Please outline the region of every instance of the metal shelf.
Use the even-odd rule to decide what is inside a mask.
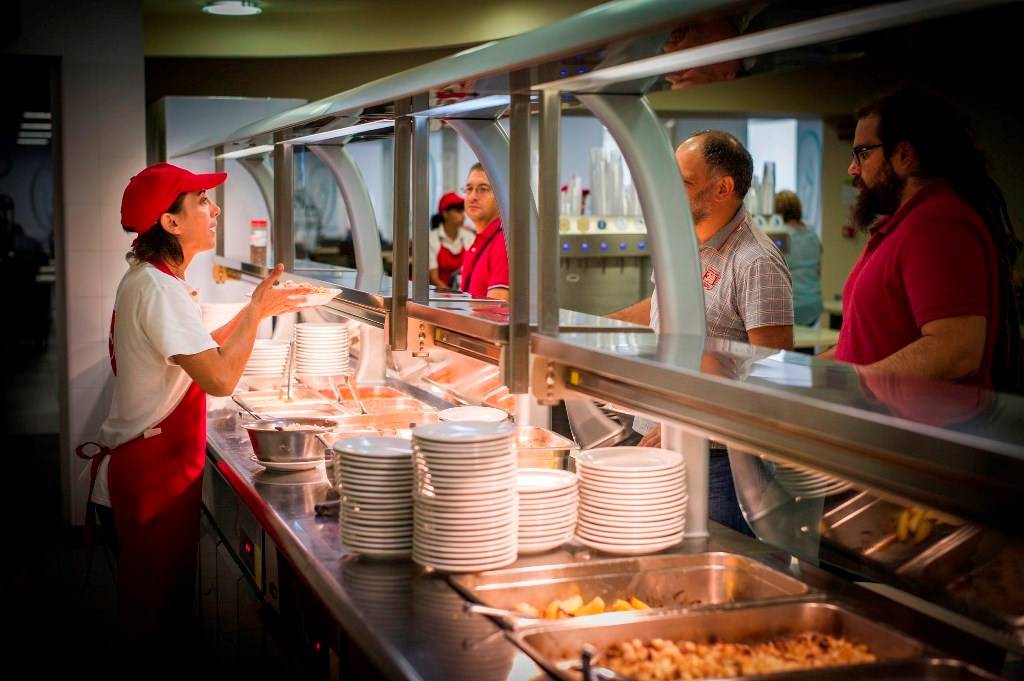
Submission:
[[[903,377],[862,374],[850,365],[819,361],[802,354],[767,351],[739,343],[696,337],[637,334],[561,334],[557,338],[533,335],[533,392],[541,399],[560,399],[575,392],[604,400],[683,426],[735,448],[824,472],[887,495],[918,502],[981,523],[1019,533],[1024,525],[1018,506],[1024,476],[1024,398],[969,387]]]

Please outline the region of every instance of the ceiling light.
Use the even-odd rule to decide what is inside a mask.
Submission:
[[[51,120],[51,113],[47,112],[36,112],[28,111],[23,113],[23,117],[26,119],[47,120]]]
[[[274,145],[269,144],[267,145],[259,145],[229,152],[214,156],[215,159],[234,159],[263,154],[274,150]]]
[[[17,145],[47,145],[50,141],[47,139],[33,138],[29,138],[17,137]]]
[[[27,131],[23,130],[18,133],[19,138],[46,138],[48,139],[52,137],[52,133],[49,131]]]
[[[215,0],[217,1],[207,2],[203,7],[203,12],[210,14],[228,16],[247,16],[260,14],[262,10],[255,1],[249,0]]]
[[[30,123],[22,122],[20,126],[22,130],[52,130],[52,123]]]

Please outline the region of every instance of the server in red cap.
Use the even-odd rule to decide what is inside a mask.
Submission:
[[[206,437],[206,395],[230,395],[249,358],[261,319],[290,310],[305,300],[301,290],[273,287],[283,270],[281,264],[255,289],[248,305],[225,326],[209,334],[202,323],[198,292],[183,277],[194,255],[214,247],[219,208],[207,192],[225,181],[225,173],[199,174],[161,162],[132,177],[123,195],[121,213],[122,228],[138,234],[128,256],[130,267],[119,284],[110,329],[110,360],[114,376],[112,403],[97,442],[78,447],[78,455],[91,459],[90,525],[96,513],[104,525],[112,520],[116,538],[118,610],[126,636],[139,641],[167,640],[163,634],[180,632],[192,611]]]
[[[431,283],[438,287],[447,288],[452,286],[454,277],[461,267],[465,250],[473,244],[477,235],[465,226],[465,210],[463,198],[457,194],[449,192],[443,195],[439,201],[438,212],[432,219],[432,229],[429,235],[429,268]]]

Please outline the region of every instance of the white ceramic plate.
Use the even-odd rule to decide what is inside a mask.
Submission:
[[[577,476],[573,473],[566,471],[554,469],[522,468],[517,470],[517,490],[521,495],[526,494],[531,495],[535,493],[558,491],[576,486]]]
[[[485,516],[441,517],[414,513],[414,522],[429,529],[460,529],[466,531],[480,529],[500,530],[517,524],[518,520],[516,514],[512,512],[504,512]]]
[[[334,450],[343,454],[372,459],[377,458],[390,458],[407,459],[411,457],[412,453],[409,441],[401,438],[378,436],[363,436],[352,438],[336,440],[333,445]]]
[[[611,471],[586,465],[577,465],[576,470],[581,479],[585,477],[592,480],[603,482],[613,481],[611,482],[627,481],[631,483],[642,484],[670,475],[681,476],[685,477],[686,471],[684,466],[674,466],[653,472],[645,472],[636,473],[624,470]]]
[[[543,506],[569,499],[577,499],[579,494],[578,488],[574,486],[570,488],[566,488],[549,492],[527,492],[519,491],[520,499],[525,503],[536,506]]]
[[[466,421],[472,421],[499,423],[508,420],[508,414],[503,410],[490,407],[472,406],[461,406],[443,410],[439,414],[440,420],[445,422]]]
[[[600,509],[580,507],[578,517],[597,522],[611,523],[647,520],[655,522],[669,519],[679,514],[678,510],[674,508],[664,511],[655,512],[641,509],[630,511],[604,508]]]
[[[348,548],[353,548],[354,552],[358,553],[367,557],[380,560],[388,560],[392,559],[405,558],[411,556],[411,548],[407,549],[386,550],[384,549],[362,548],[356,549],[353,546]]]
[[[586,539],[577,535],[577,541],[584,546],[608,553],[622,555],[640,555],[654,553],[676,545],[682,541],[683,536],[681,532],[678,536],[668,538],[659,542],[631,544],[620,545]]]
[[[686,496],[686,488],[674,488],[664,492],[644,493],[610,493],[597,490],[589,490],[583,486],[580,490],[581,503],[591,502],[597,505],[602,503],[621,504],[636,504],[661,505],[679,501]]]
[[[685,521],[677,521],[669,525],[658,526],[652,525],[646,526],[642,529],[633,529],[624,527],[612,529],[604,526],[595,526],[581,520],[577,525],[576,532],[591,539],[607,541],[631,541],[636,540],[645,541],[649,539],[657,539],[683,531],[685,527]]]
[[[468,562],[432,561],[417,560],[414,556],[413,560],[421,565],[443,572],[481,572],[505,567],[516,561],[517,553],[513,551],[509,554],[493,561],[479,562],[470,561]]]
[[[259,460],[253,455],[249,459],[269,470],[276,471],[295,471],[308,470],[324,464],[323,460],[288,462],[271,462]]]
[[[524,555],[543,553],[560,547],[572,539],[572,534],[565,537],[561,537],[538,543],[523,542],[519,542],[518,549],[518,553]]]
[[[510,438],[514,432],[514,426],[509,422],[495,423],[473,422],[443,422],[420,425],[413,429],[413,437],[417,440],[426,440],[440,444],[449,443],[462,444],[484,442],[497,439]]]
[[[608,448],[598,448],[581,452],[575,455],[578,466],[591,467],[611,472],[637,473],[662,471],[683,465],[683,458],[681,454],[673,451],[656,448],[644,447],[610,447]]]

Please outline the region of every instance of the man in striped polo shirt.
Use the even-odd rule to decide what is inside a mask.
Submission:
[[[743,206],[743,200],[751,184],[753,163],[750,154],[735,137],[725,132],[706,130],[697,133],[683,142],[676,151],[676,158],[688,196],[700,253],[701,277],[705,300],[707,336],[740,341],[754,345],[785,349],[793,348],[793,300],[791,276],[783,257],[774,244],[755,224]],[[737,504],[725,449],[713,446],[711,454],[711,517],[718,522],[747,532]],[[659,314],[656,290],[652,297],[611,315],[615,318],[649,326],[659,332]],[[646,432],[640,444],[647,446],[660,446],[660,426],[639,420],[633,427],[639,432]]]

